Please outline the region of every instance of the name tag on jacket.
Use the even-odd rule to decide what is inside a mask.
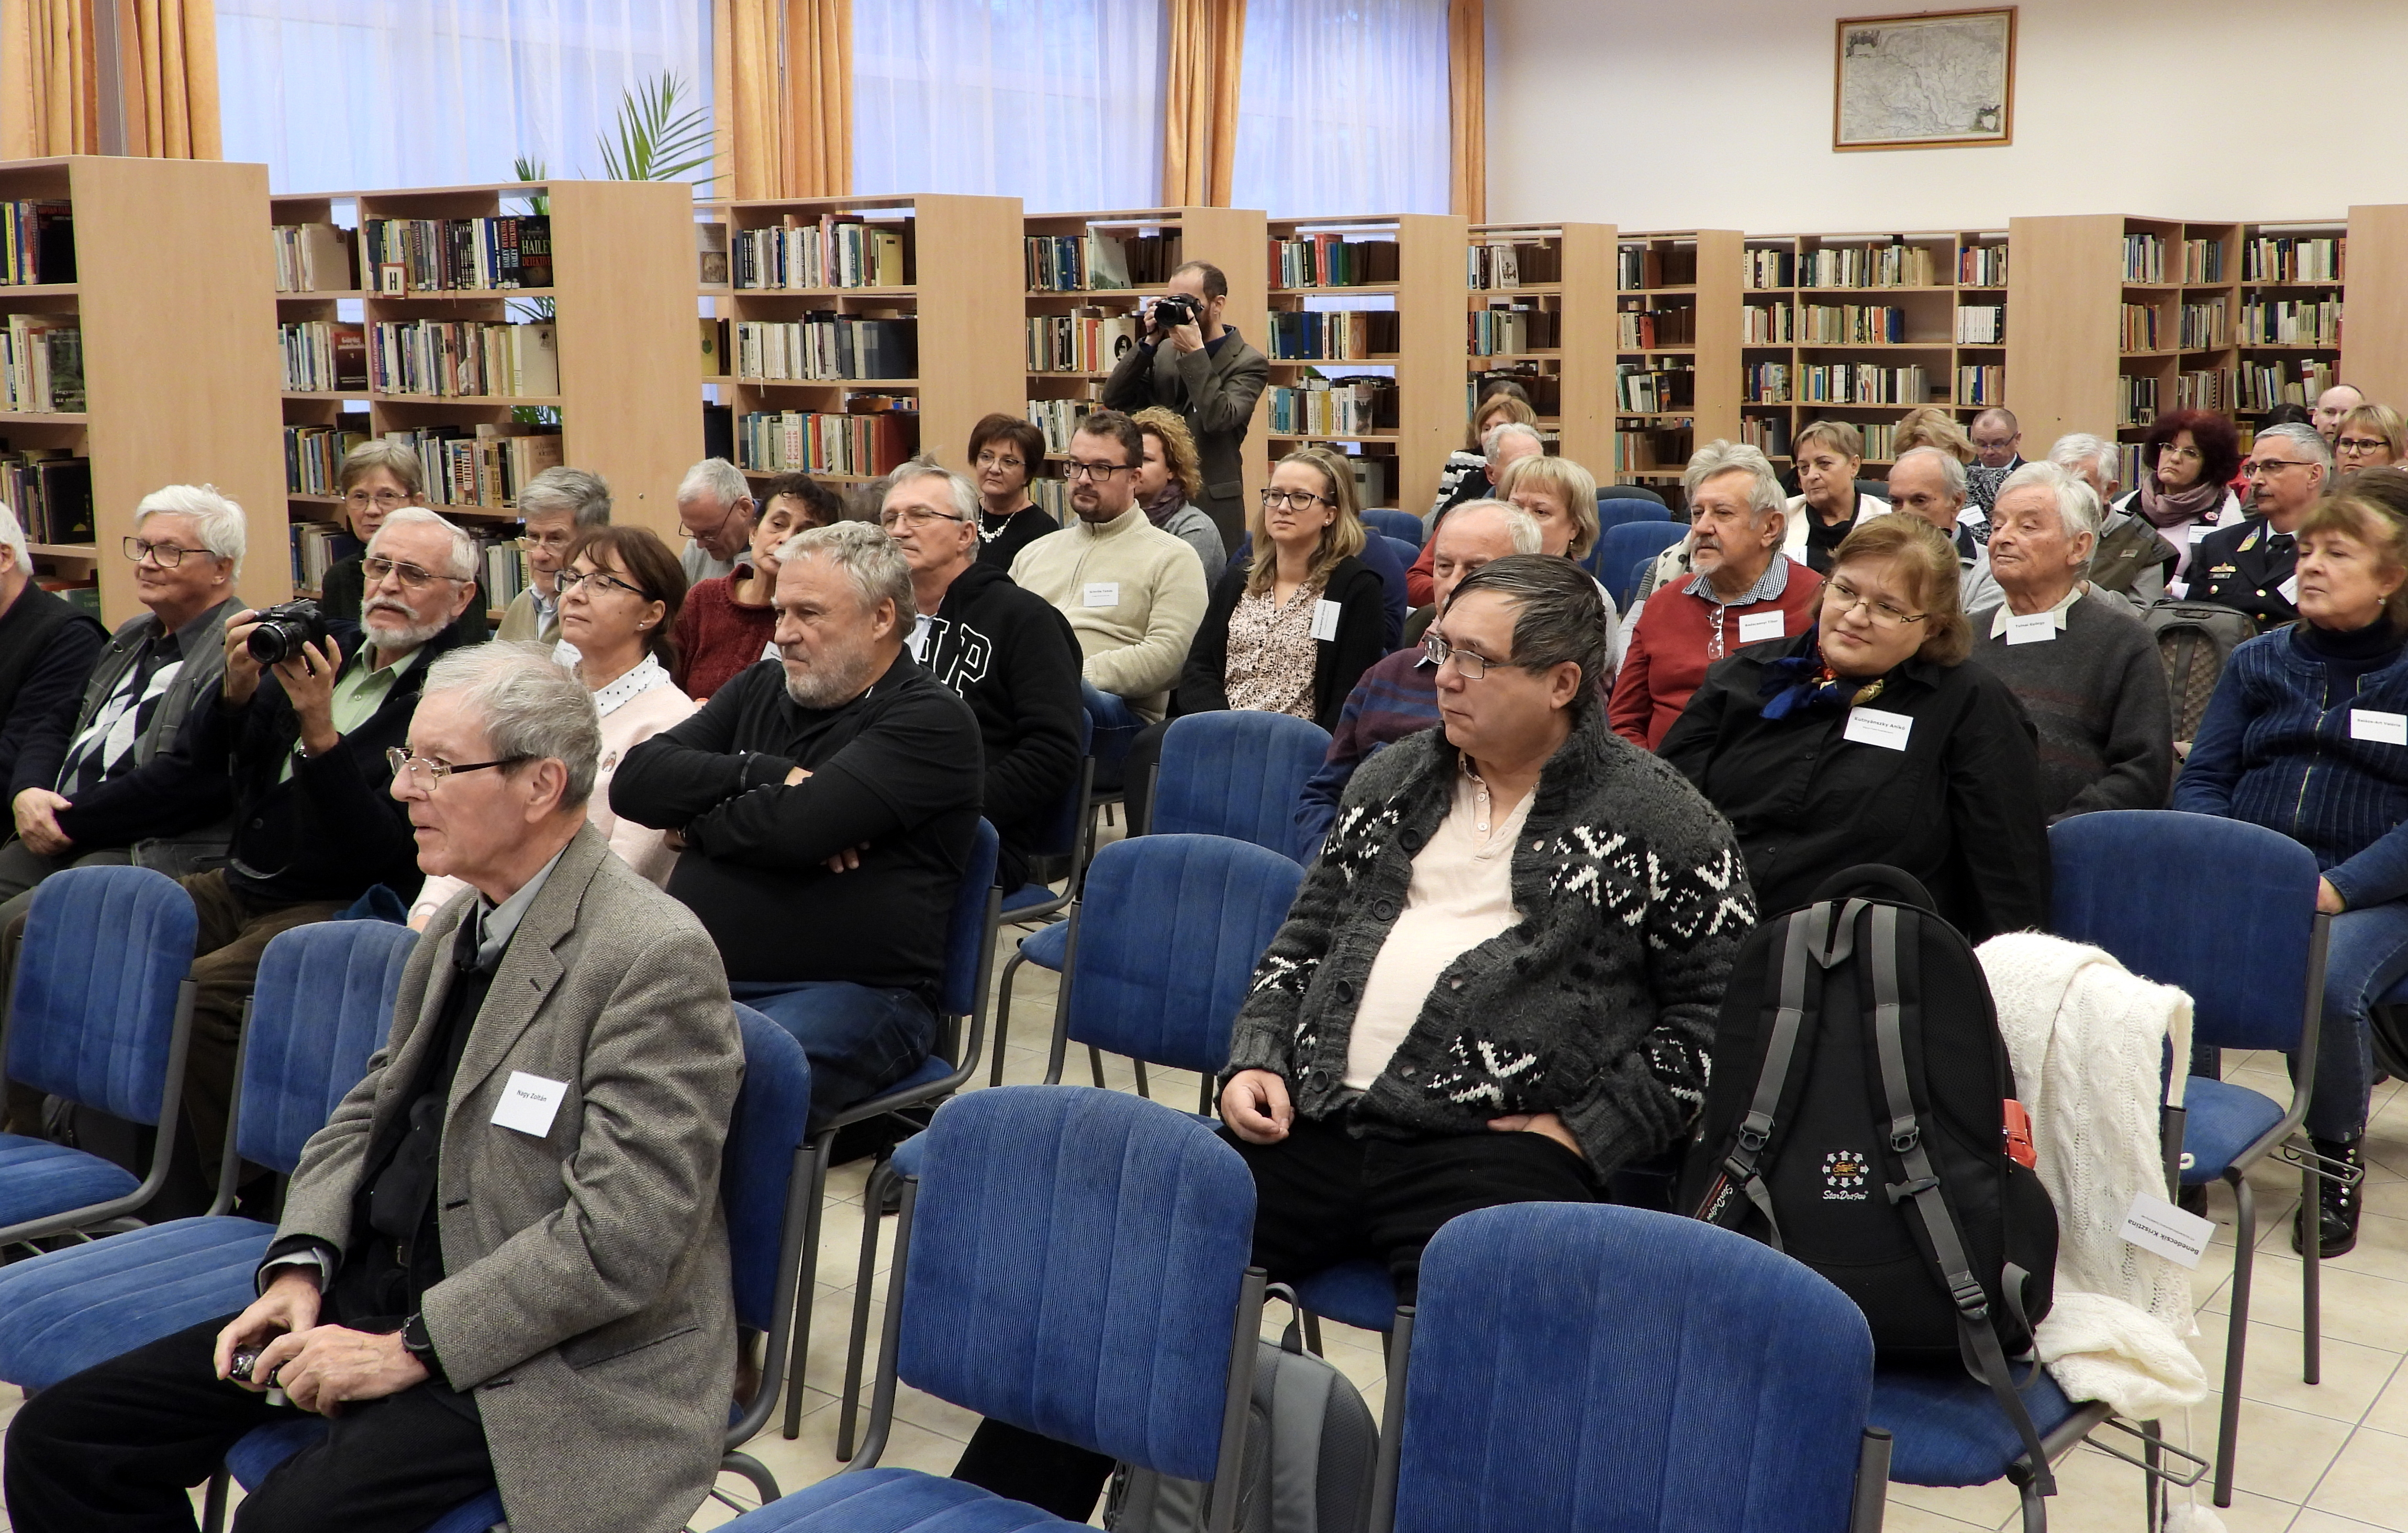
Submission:
[[[513,1070],[490,1122],[538,1138],[547,1137],[567,1089],[566,1083]]]
[[[2408,747],[2408,714],[2354,709],[2350,712],[2350,738]]]
[[[1744,614],[1738,619],[1738,639],[1742,646],[1784,637],[1785,612],[1777,609],[1772,611]]]
[[[1118,582],[1088,582],[1082,588],[1082,606],[1090,609],[1116,607],[1120,602]]]
[[[1886,749],[1902,752],[1907,749],[1914,720],[1911,716],[1870,708],[1856,708],[1850,712],[1843,735],[1847,741],[1874,745]]]

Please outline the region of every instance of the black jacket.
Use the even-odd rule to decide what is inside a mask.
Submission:
[[[108,636],[99,622],[29,579],[16,598],[0,616],[0,780],[12,798],[22,787],[50,783],[17,781],[20,754],[40,752],[41,742],[64,731],[73,719],[88,676]]]
[[[1050,603],[1017,586],[1003,569],[974,562],[951,585],[931,622],[923,665],[939,681],[962,697],[976,717],[983,749],[983,810],[1002,842],[998,881],[1009,890],[1025,882],[1030,845],[1074,781],[1080,758],[1082,652],[1064,614]]]
[[[262,903],[351,902],[381,882],[408,903],[423,881],[406,807],[392,797],[387,749],[403,745],[427,674],[436,658],[459,645],[453,629],[437,634],[392,685],[373,716],[322,756],[296,754],[301,722],[272,670],[265,673],[247,706],[228,707],[222,685],[203,697],[187,730],[195,770],[226,770],[234,780],[236,811],[226,877],[237,891]],[[366,648],[353,634],[336,631],[348,652],[339,675],[348,677],[365,663]],[[292,777],[280,782],[282,764],[293,760]]]
[[[996,526],[989,527],[985,512],[981,512],[980,531],[981,544],[977,562],[1007,575],[1016,555],[1033,541],[1059,528],[1059,523],[1044,509],[1032,504],[1014,512]]]
[[[1860,863],[1898,866],[1926,884],[1944,916],[1975,943],[2004,931],[2045,927],[2049,914],[2050,868],[2034,729],[2008,686],[1980,664],[1942,666],[1913,657],[1884,677],[1881,694],[1861,706],[1913,719],[1904,750],[1843,738],[1850,709],[1806,709],[1779,721],[1763,718],[1761,684],[1770,661],[1816,653],[1817,632],[1813,629],[1789,639],[1753,646],[1716,663],[1658,746],[1658,753],[1688,777],[1731,822],[1749,867],[1758,907],[1769,915],[1805,904],[1827,877]]]
[[[1324,730],[1334,732],[1347,697],[1364,672],[1386,654],[1385,586],[1378,573],[1357,557],[1348,556],[1332,568],[1322,599],[1338,602],[1340,609],[1335,638],[1314,641],[1313,719]],[[1193,641],[1178,690],[1178,712],[1184,714],[1228,710],[1226,674],[1229,621],[1245,593],[1251,560],[1233,560],[1213,588],[1210,605]]]
[[[2279,552],[2270,547],[2272,536],[2263,515],[2252,515],[2241,523],[2213,531],[2194,548],[2187,573],[2189,600],[2210,602],[2251,614],[2262,631],[2296,621],[2299,615],[2292,599],[2281,588],[2294,577],[2297,558],[2296,540],[2287,540]]]

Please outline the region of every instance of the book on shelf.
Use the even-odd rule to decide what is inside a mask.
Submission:
[[[25,413],[79,413],[86,408],[79,322],[74,317],[19,313],[9,315],[5,334],[0,334],[0,410]]]
[[[2121,374],[2118,378],[2117,401],[2117,423],[2119,427],[2144,427],[2154,423],[2158,408],[2157,379],[2143,375]]]
[[[1962,345],[2000,346],[2005,343],[2005,309],[2003,304],[1961,305],[1956,311],[1956,343]]]
[[[1695,433],[1693,421],[1671,423],[1628,423],[1618,426],[1615,437],[1615,472],[1620,475],[1644,474],[1651,471],[1680,470],[1692,455]]]
[[[326,573],[331,566],[362,552],[364,546],[340,523],[310,520],[293,523],[289,534],[293,584],[297,592],[313,597],[322,592]]]
[[[2221,348],[2225,343],[2227,307],[2225,298],[2220,296],[2204,302],[2186,302],[2179,307],[2178,332],[2179,346],[2184,350],[2206,350]]]
[[[724,318],[698,318],[701,376],[710,379],[731,375],[731,321]]]
[[[1786,404],[1793,401],[1795,370],[1789,363],[1762,362],[1746,365],[1743,401],[1754,404]]]
[[[2201,409],[2229,415],[2234,408],[2235,389],[2233,369],[2220,367],[2185,371],[2177,377],[2177,408]]]
[[[1783,304],[1748,305],[1743,308],[1742,345],[1778,345],[1794,343],[1797,338],[1794,305]]]
[[[1516,243],[1501,241],[1469,246],[1468,250],[1467,282],[1469,289],[1484,291],[1512,290],[1526,285],[1556,284],[1562,281],[1562,252],[1559,245],[1546,242]]]
[[[1067,314],[1032,316],[1026,320],[1027,371],[1034,372],[1101,373],[1110,371],[1138,343],[1142,324],[1137,315],[1091,307],[1082,307]]]
[[[731,284],[728,227],[724,223],[701,221],[695,224],[698,284],[702,286],[727,286]]]
[[[737,231],[730,236],[733,284],[738,290],[821,289],[904,286],[912,281],[912,258],[905,226],[872,225],[860,218],[827,213],[808,223],[790,215],[781,225]]]
[[[552,287],[553,279],[549,216],[538,214],[442,220],[370,218],[361,227],[363,287],[385,296],[405,296],[414,292],[490,291]],[[372,270],[375,282],[364,280]]]
[[[1650,308],[1627,307],[1617,311],[1618,345],[1627,350],[1650,350],[1659,347],[1679,347],[1695,345],[1697,309],[1692,306],[1674,305]]]
[[[1335,232],[1284,238],[1275,237],[1269,241],[1269,271],[1275,275],[1274,286],[1281,288],[1339,287],[1395,284],[1400,279],[1399,247],[1395,239],[1349,241]]]
[[[1542,418],[1558,416],[1561,412],[1561,378],[1559,374],[1541,371],[1537,362],[1522,362],[1500,367],[1493,367],[1470,376],[1467,382],[1466,408],[1467,419],[1477,412],[1478,404],[1487,385],[1499,380],[1511,380],[1522,389],[1534,411]]]
[[[274,225],[273,231],[278,265],[278,292],[296,294],[360,289],[351,232],[328,222]]]
[[[2300,237],[2296,236],[2263,236],[2247,240],[2243,247],[2243,281],[2274,284],[2344,281],[2345,270],[2345,236]]]
[[[1620,245],[1617,254],[1617,287],[1625,292],[1695,285],[1697,279],[1697,251],[1693,245],[1659,246],[1649,244]]]
[[[544,469],[560,466],[564,460],[562,440],[557,428],[515,423],[480,423],[472,428],[452,424],[385,432],[385,437],[407,446],[418,455],[428,498],[441,505],[488,507],[500,510],[514,506],[519,488]]]
[[[1797,286],[1797,259],[1794,251],[1760,249],[1743,251],[1742,285],[1749,289],[1788,289]]]
[[[2299,358],[2243,365],[2234,376],[2238,409],[2257,413],[2285,403],[2309,406],[2336,381],[2334,363],[2329,359]]]
[[[1850,289],[1935,286],[1933,252],[1924,246],[1893,243],[1882,246],[1825,248],[1803,253],[1799,263],[1798,287]]]
[[[68,284],[78,281],[71,205],[64,201],[41,200],[0,201],[0,285]]]
[[[2342,328],[2342,303],[2337,297],[2318,300],[2252,300],[2243,305],[2241,312],[2240,343],[2243,347],[2266,345],[2305,345],[2339,347]]]
[[[1898,306],[1834,305],[1806,304],[1799,307],[1799,341],[1800,345],[1849,345],[1900,344],[1906,341],[1906,311]]]
[[[1025,417],[1043,434],[1046,452],[1066,454],[1080,422],[1099,407],[1096,402],[1082,399],[1031,399],[1026,401]]]
[[[367,327],[369,387],[381,394],[447,397],[468,396],[554,396],[560,392],[556,326],[553,322],[424,321],[379,322]]]
[[[1362,508],[1394,508],[1392,490],[1394,461],[1383,455],[1369,453],[1343,454],[1355,485],[1357,507]]]
[[[0,499],[17,512],[22,529],[30,543],[60,545],[90,545],[96,539],[90,461],[63,448],[0,449]]]
[[[486,607],[495,610],[506,609],[525,588],[529,580],[523,552],[518,547],[514,537],[506,538],[487,534],[471,534],[479,545],[481,557],[480,597]]]
[[[2146,285],[2163,285],[2165,279],[2165,241],[2157,235],[2140,231],[2124,236],[2124,266],[2123,280],[2128,283]]]
[[[702,432],[703,451],[705,457],[716,457],[734,462],[737,449],[733,406],[706,401],[702,408]]]
[[[874,478],[891,473],[917,451],[918,423],[915,411],[884,409],[839,412],[747,412],[737,423],[738,466],[756,471],[813,473]]]
[[[1798,370],[1799,402],[1809,404],[1880,405],[1917,406],[1931,402],[1927,372],[1921,365],[1889,367],[1869,363],[1804,365]]]
[[[338,493],[338,471],[341,461],[349,451],[369,439],[366,431],[327,424],[285,425],[283,435],[287,491],[289,494],[333,496]],[[356,418],[365,425],[366,415]]]
[[[2143,457],[2143,442],[2118,443],[2116,448],[2119,465],[2117,483],[2127,485],[2143,483],[2142,475],[2146,471]],[[2248,435],[2245,431],[2241,434],[2245,438]]]
[[[916,376],[916,318],[901,315],[855,316],[815,310],[800,322],[737,321],[734,328],[736,373],[738,378],[770,380],[859,380],[902,379]]]
[[[2119,350],[2126,352],[2151,351],[2160,350],[2158,328],[2158,309],[2155,305],[2125,303],[2120,306],[2119,331]]]
[[[1275,310],[1268,314],[1269,356],[1278,360],[1312,361],[1331,360],[1362,360],[1397,355],[1400,346],[1400,317],[1396,310],[1303,311]],[[1531,346],[1481,348],[1476,345],[1483,310],[1472,316],[1476,349],[1484,354],[1496,351],[1527,351]],[[1553,345],[1553,341],[1535,342],[1531,345]],[[1515,328],[1513,334],[1525,334],[1525,328]]]
[[[1755,447],[1769,458],[1784,458],[1789,455],[1792,437],[1788,420],[1784,415],[1769,416],[1742,416],[1741,425],[1741,438],[1743,444]]]
[[[1274,387],[1271,391],[1271,432],[1287,436],[1367,436],[1397,431],[1399,423],[1398,395],[1395,380],[1383,377],[1306,378],[1294,386]]]
[[[1957,282],[1962,287],[2004,287],[2008,285],[2009,249],[2005,245],[1993,246],[1968,246],[1959,251]]]
[[[1864,445],[1866,456],[1869,460],[1895,460],[1897,453],[1896,438],[1899,426],[1894,423],[1869,423],[1860,427],[1860,435]]]
[[[1652,414],[1695,408],[1695,373],[1692,367],[1650,366],[1636,363],[1620,363],[1616,368],[1616,409],[1628,413]]]
[[[2194,238],[2184,240],[2183,282],[2187,285],[2213,285],[2223,281],[2224,247],[2220,239]]]
[[[2000,365],[1963,365],[1956,368],[1956,403],[1961,406],[1988,407],[2003,406],[2005,399],[2005,367]]]
[[[363,392],[370,386],[364,326],[358,322],[313,321],[279,326],[285,391],[299,393]]]
[[[1054,292],[1125,291],[1140,286],[1159,287],[1180,265],[1181,237],[1176,231],[1123,237],[1092,229],[1082,235],[1027,236],[1024,241],[1026,285],[1032,291]]]

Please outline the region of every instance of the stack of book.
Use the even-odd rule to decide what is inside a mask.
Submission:
[[[1467,285],[1476,291],[1512,290],[1526,285],[1553,284],[1561,282],[1561,251],[1559,246],[1544,243],[1517,244],[1497,243],[1468,247]]]
[[[1794,343],[1796,337],[1794,306],[1784,304],[1751,305],[1743,308],[1742,343],[1749,345],[1775,345]]]
[[[2223,246],[2220,240],[2200,238],[2184,240],[2183,280],[2186,285],[2214,285],[2223,281]]]
[[[1796,257],[1794,251],[1768,249],[1744,251],[1743,286],[1750,289],[1787,289],[1796,287]]]
[[[1697,309],[1690,306],[1673,306],[1654,308],[1627,308],[1618,311],[1618,345],[1627,350],[1653,350],[1659,347],[1683,347],[1695,345]]]
[[[1349,241],[1334,232],[1269,241],[1269,269],[1277,275],[1273,285],[1280,288],[1338,287],[1395,284],[1399,279],[1398,247],[1395,240]]]
[[[1334,379],[1308,378],[1294,385],[1271,389],[1271,431],[1285,436],[1342,437],[1369,436],[1397,431],[1399,419],[1397,384],[1392,378],[1354,378]]]
[[[806,290],[908,286],[912,279],[910,256],[905,228],[872,225],[859,219],[824,214],[814,223],[789,222],[780,226],[735,231],[730,240],[734,284],[737,290]]]
[[[737,423],[738,466],[756,471],[807,473],[868,479],[889,474],[917,451],[918,422],[914,411],[887,408],[843,413],[785,411],[746,413]],[[882,397],[864,395],[856,404]]]
[[[71,204],[62,201],[0,201],[0,285],[64,284],[77,281]]]
[[[1637,428],[1618,429],[1615,437],[1615,471],[1620,474],[1637,474],[1683,468],[1694,451],[1694,422],[1684,418],[1679,422]]]
[[[380,394],[452,397],[549,397],[559,394],[559,369],[556,327],[552,322],[516,322],[431,321],[379,322],[369,327],[368,386]]]
[[[2154,233],[2133,233],[2124,237],[2124,282],[2149,285],[2163,285],[2165,278],[2164,240]]]
[[[2178,326],[2180,347],[2184,350],[2210,350],[2224,346],[2227,314],[2226,300],[2219,296],[2207,302],[2186,302],[2180,308]]]
[[[1927,287],[1934,285],[1932,251],[1924,247],[1894,243],[1886,246],[1828,248],[1807,252],[1800,264],[1799,287],[1848,288]]]
[[[488,608],[496,610],[505,609],[526,586],[528,578],[523,552],[519,548],[515,537],[480,534],[476,537],[481,554],[480,597]]]
[[[70,316],[19,313],[9,315],[5,334],[0,334],[0,410],[25,413],[79,413],[87,408],[79,322]]]
[[[1865,345],[1903,344],[1906,339],[1906,316],[1903,308],[1894,306],[1835,305],[1802,305],[1799,327],[1799,343],[1806,345]]]
[[[2158,311],[2155,305],[2125,303],[2120,306],[2119,350],[2125,352],[2155,351],[2160,350],[2157,321]]]
[[[339,464],[351,449],[368,440],[366,434],[328,424],[287,425],[283,432],[288,494],[332,495],[337,494]]]
[[[285,391],[298,393],[360,392],[369,388],[366,346],[362,323],[342,322],[312,321],[279,326]]]
[[[1802,366],[1799,380],[1801,403],[1914,406],[1930,402],[1927,375],[1923,366],[1885,367],[1875,364],[1861,363]]]
[[[2008,285],[2009,251],[2006,246],[1965,247],[1959,253],[1957,281],[1961,287],[2004,287]]]
[[[359,289],[351,233],[329,222],[274,225],[273,233],[278,263],[278,293],[304,293]]]
[[[1894,461],[1897,454],[1896,441],[1897,426],[1894,423],[1866,424],[1860,429],[1866,459],[1875,461]]]
[[[2234,375],[2230,368],[2212,368],[2184,372],[2177,378],[2177,405],[2183,408],[2194,408],[2228,414],[2233,410]]]
[[[1617,248],[1617,287],[1625,292],[1695,285],[1697,281],[1697,251],[1694,245],[1665,246],[1632,244]]]
[[[2270,237],[2252,239],[2243,246],[2243,281],[2262,283],[2339,282],[2344,279],[2346,238],[2339,237]]]
[[[1956,342],[1961,345],[1999,346],[2004,344],[2004,305],[1961,305],[1957,309]]]
[[[1741,424],[1741,438],[1743,444],[1755,447],[1770,458],[1784,458],[1788,455],[1791,442],[1790,425],[1786,416],[1743,416]]]
[[[1759,404],[1787,404],[1793,401],[1793,369],[1789,364],[1767,362],[1748,365],[1745,369],[1745,402]]]
[[[906,316],[853,316],[831,311],[813,311],[801,322],[738,320],[734,326],[736,377],[761,380],[907,380],[916,375],[916,319]]]
[[[1991,407],[2003,405],[2005,395],[2004,366],[1998,365],[1964,365],[1956,367],[1956,403],[1963,406]]]
[[[2242,306],[2240,341],[2243,346],[2285,345],[2340,346],[2343,307],[2338,299],[2253,301]]]
[[[2124,374],[2118,376],[2117,424],[2121,427],[2144,427],[2154,423],[2158,408],[2157,380],[2150,376]]]
[[[315,596],[322,592],[326,571],[334,565],[361,552],[363,546],[339,523],[305,521],[292,523],[290,534],[293,585],[300,595]]]
[[[412,430],[388,431],[385,436],[408,447],[418,455],[428,499],[443,505],[506,509],[515,504],[519,488],[542,470],[563,464],[562,440],[557,429],[515,423],[482,423],[471,428],[448,424]]]
[[[2236,378],[2237,408],[2243,411],[2263,411],[2284,403],[2313,405],[2316,397],[2335,383],[2335,367],[2329,360],[2302,358],[2286,362],[2255,363],[2241,367]]]
[[[14,509],[29,543],[53,545],[92,545],[96,537],[92,494],[90,461],[60,448],[26,448],[11,451],[0,448],[0,501]]]
[[[361,230],[363,276],[375,273],[370,291],[390,296],[423,291],[465,291],[551,288],[552,281],[551,230],[546,215],[505,216],[440,220],[368,219]]]
[[[1033,372],[1108,373],[1137,344],[1143,324],[1137,315],[1084,306],[1067,314],[1033,316],[1026,321],[1027,370]]]
[[[1025,417],[1042,432],[1048,453],[1066,453],[1079,423],[1098,407],[1092,400],[1032,399],[1026,402]]]
[[[1176,232],[1123,238],[1094,230],[1080,236],[1031,236],[1024,239],[1027,289],[1036,292],[1123,291],[1138,285],[1158,286],[1179,264],[1180,236]]]
[[[1647,366],[1633,363],[1622,363],[1616,368],[1616,409],[1629,414],[1654,414],[1695,408],[1694,369],[1688,366]]]
[[[1305,311],[1282,310],[1268,314],[1269,356],[1283,360],[1361,360],[1395,356],[1399,349],[1399,316],[1395,310]],[[1529,350],[1536,345],[1480,345],[1483,335],[1524,337],[1528,317],[1521,314],[1506,315],[1500,311],[1482,310],[1472,313],[1473,351],[1479,354]],[[1493,315],[1513,323],[1489,328],[1484,322]],[[1551,326],[1551,316],[1541,319],[1541,327]]]

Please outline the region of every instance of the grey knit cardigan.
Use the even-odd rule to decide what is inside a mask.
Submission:
[[[1396,1139],[1484,1133],[1491,1117],[1552,1110],[1567,1121],[1597,1176],[1662,1150],[1684,1133],[1704,1098],[1711,1045],[1730,963],[1756,916],[1744,864],[1725,818],[1677,772],[1612,732],[1600,709],[1584,698],[1572,733],[1543,768],[1510,871],[1517,924],[1461,954],[1444,969],[1383,1074],[1352,1105],[1342,1083],[1355,1008],[1373,961],[1404,905],[1413,860],[1449,812],[1461,757],[1438,727],[1406,738],[1364,761],[1347,786],[1337,819],[1282,928],[1259,962],[1235,1027],[1228,1074],[1263,1067],[1286,1079],[1297,1112],[1312,1120],[1345,1110],[1355,1133]]]

